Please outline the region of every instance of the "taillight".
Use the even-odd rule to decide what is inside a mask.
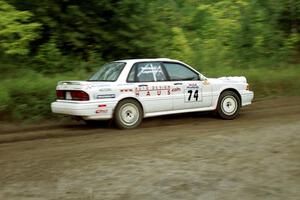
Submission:
[[[89,100],[89,96],[86,92],[82,91],[81,91],[73,90],[75,91],[70,91],[70,92],[72,99],[72,100],[83,101],[87,101]]]
[[[57,99],[64,99],[64,91],[62,90],[56,90],[56,93]]]

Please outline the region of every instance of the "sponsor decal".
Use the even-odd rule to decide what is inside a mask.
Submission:
[[[112,91],[112,89],[108,88],[102,88],[98,90],[101,92],[105,92]]]
[[[184,94],[185,98],[185,103],[196,102],[201,102],[202,100],[202,88],[196,89],[198,88],[194,89],[196,88],[190,88],[184,91],[186,92]]]
[[[171,87],[169,86],[149,86],[151,87],[147,86],[142,86],[138,88],[140,92],[141,91],[149,91],[164,90],[170,90]]]
[[[133,92],[133,89],[121,89],[120,92]]]
[[[117,96],[114,94],[102,94],[100,95],[96,95],[96,99],[105,99],[114,98]]]
[[[200,86],[196,83],[189,83],[186,88],[191,89],[198,89],[199,87]]]
[[[169,86],[141,86],[137,88],[135,88],[135,95],[138,96],[142,95],[143,96],[153,96],[155,95],[159,96],[163,94],[164,92],[166,95],[170,95],[171,91],[171,87]]]
[[[97,114],[102,113],[107,113],[109,111],[106,109],[100,109],[96,110],[96,112]]]
[[[148,64],[144,66],[139,69],[140,72],[137,75],[138,77],[142,75],[143,74],[152,74],[156,75],[158,73],[163,73],[163,72],[160,65],[156,65]]]
[[[172,88],[171,92],[172,91],[173,92],[177,92],[181,91],[181,88],[177,87],[176,88]]]
[[[98,110],[97,108],[96,113],[107,113],[108,111],[109,110],[105,107],[108,105],[104,104],[99,104],[98,106]]]
[[[139,94],[139,89],[137,88],[135,88],[135,94],[138,98]]]

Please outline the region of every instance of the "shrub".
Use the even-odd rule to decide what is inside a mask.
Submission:
[[[22,71],[24,75],[19,75],[13,78],[9,78],[1,81],[2,88],[0,90],[0,108],[2,108],[1,112],[6,112],[4,119],[23,121],[35,121],[40,119],[51,118],[52,114],[50,108],[50,103],[55,100],[55,89],[56,85],[59,80],[74,79],[80,79],[80,78],[65,74],[63,75],[58,75],[54,77],[47,77],[38,73],[31,71]],[[84,76],[82,71],[80,76]]]

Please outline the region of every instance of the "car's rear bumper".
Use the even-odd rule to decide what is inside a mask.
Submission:
[[[92,119],[108,119],[112,118],[113,109],[113,105],[105,103],[106,104],[96,103],[79,103],[61,102],[58,101],[51,103],[51,109],[53,113],[61,114],[65,115],[76,116],[82,117],[82,118],[87,120]],[[102,105],[101,106],[101,107],[98,106]]]
[[[254,97],[254,93],[251,91],[245,91],[245,92],[241,94],[242,102],[242,106],[250,105],[251,104]]]

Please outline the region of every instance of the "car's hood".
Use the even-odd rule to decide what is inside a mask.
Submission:
[[[230,77],[226,77],[212,78],[211,78],[206,79],[210,82],[218,84],[223,84],[221,83],[227,84],[231,84],[229,83],[236,84],[246,84],[247,82],[246,77],[242,76],[228,76]]]
[[[227,77],[213,78],[209,78],[207,79],[214,82],[218,82],[222,81],[220,82],[235,83],[247,83],[246,77],[242,76],[229,76]]]
[[[230,82],[243,83],[247,83],[247,81],[246,77],[242,76],[231,76],[227,77],[221,77],[217,79]]]

